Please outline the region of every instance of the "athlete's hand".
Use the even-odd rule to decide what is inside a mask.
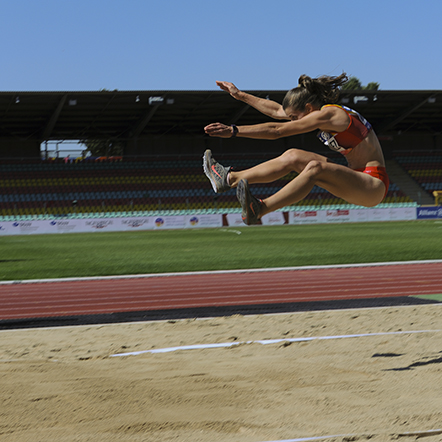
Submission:
[[[233,135],[233,128],[230,126],[220,123],[213,123],[211,124],[210,124],[204,128],[206,134],[207,134],[212,137],[231,138]]]
[[[227,92],[233,97],[236,99],[238,99],[239,90],[233,83],[224,81],[216,81],[216,83],[220,88],[226,92]]]

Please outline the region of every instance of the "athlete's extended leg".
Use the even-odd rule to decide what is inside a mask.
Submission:
[[[219,163],[213,158],[211,150],[206,150],[203,157],[203,168],[206,175],[209,179],[215,192],[220,193],[230,189],[235,188],[242,179],[246,180],[251,184],[272,182],[281,178],[294,171],[300,173],[310,161],[328,162],[327,157],[311,152],[293,148],[286,151],[278,157],[260,164],[251,168],[239,171],[234,171],[229,167],[225,167]]]
[[[263,200],[260,216],[273,211],[297,202],[308,196],[315,184],[327,190],[334,195],[352,204],[360,205],[369,207],[377,205],[382,201],[385,191],[385,186],[382,181],[367,174],[355,171],[347,167],[333,163],[314,160],[308,163],[301,173],[279,191],[273,195]]]

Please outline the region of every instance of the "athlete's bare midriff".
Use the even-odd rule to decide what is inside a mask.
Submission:
[[[371,130],[365,139],[362,141],[348,153],[345,157],[348,163],[348,166],[352,169],[359,169],[367,167],[385,167],[385,161],[379,141],[373,130]]]

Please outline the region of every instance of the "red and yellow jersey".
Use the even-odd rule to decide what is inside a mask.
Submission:
[[[347,107],[334,104],[329,104],[322,107],[334,106],[344,110],[348,115],[350,119],[350,122],[347,128],[341,132],[332,132],[322,131],[317,135],[321,142],[322,142],[331,149],[340,153],[346,155],[366,137],[372,128],[371,124],[357,112]]]

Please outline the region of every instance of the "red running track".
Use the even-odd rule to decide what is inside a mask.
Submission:
[[[169,276],[156,276],[69,280],[65,281],[4,283],[0,285],[0,320],[103,314],[126,312],[209,307],[256,305],[310,301],[321,301],[437,294],[442,293],[442,262],[429,263],[327,268],[278,270],[274,271],[181,274]]]

